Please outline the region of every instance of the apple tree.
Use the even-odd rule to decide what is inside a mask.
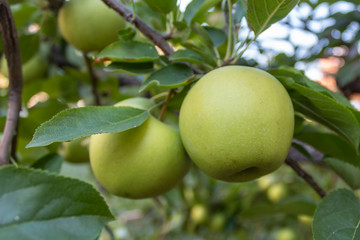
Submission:
[[[291,240],[360,239],[360,155],[360,112],[351,104],[359,92],[359,62],[360,10],[358,1],[316,0],[144,0],[0,0],[0,239],[18,240],[25,239],[246,239]],[[318,62],[336,61],[336,69],[327,73],[337,87],[331,90],[313,80],[309,69]],[[278,36],[275,29],[286,29],[285,34]],[[306,37],[316,39],[308,43]]]

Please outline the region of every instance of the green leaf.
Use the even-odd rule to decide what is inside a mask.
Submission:
[[[360,201],[356,197],[351,191],[344,189],[333,192],[324,198],[320,204],[319,204],[315,213],[313,224],[313,232],[315,240],[321,240],[325,239],[330,240],[358,240],[360,237]]]
[[[226,33],[223,30],[212,27],[204,26],[206,27],[204,27],[208,34],[209,34],[211,41],[215,47],[219,47],[221,45],[226,41],[227,37]]]
[[[336,74],[337,83],[339,84],[339,87],[343,87],[349,84],[357,79],[357,75],[358,77],[360,74],[360,66],[359,61],[360,57],[357,57],[349,62],[345,63],[345,65],[339,69],[339,70]]]
[[[299,140],[312,146],[316,149],[325,154],[339,159],[343,161],[351,164],[356,166],[360,166],[360,158],[354,148],[349,142],[342,138],[334,134],[330,133],[320,132],[314,128],[306,127],[304,130],[295,135],[294,138]]]
[[[136,33],[136,29],[135,31],[132,27],[128,27],[128,28],[120,30],[118,32],[119,39],[127,41],[125,40],[131,40],[135,37]]]
[[[150,44],[134,41],[118,41],[111,44],[101,51],[97,57],[102,58],[108,59],[112,61],[119,62],[146,62],[153,61],[159,59],[157,52],[154,46]]]
[[[306,198],[301,196],[296,196],[284,200],[278,203],[273,204],[267,203],[261,203],[252,205],[250,208],[246,209],[241,213],[241,217],[245,219],[261,218],[266,217],[271,217],[275,214],[292,214],[296,215],[303,214],[307,215],[312,216],[315,211],[316,207],[316,202],[311,199]]]
[[[27,62],[29,60],[36,54],[38,53],[40,45],[40,41],[39,34],[28,34],[24,35],[21,35],[19,38],[19,42],[21,55],[21,59],[23,64]]]
[[[329,157],[326,157],[322,160],[325,162],[346,182],[352,189],[357,190],[355,189],[360,189],[360,168],[359,166],[355,166],[351,164],[345,162],[338,159]]]
[[[184,13],[184,19],[188,24],[200,17],[202,15],[208,12],[209,9],[213,7],[221,1],[222,0],[192,0],[187,6]]]
[[[143,75],[152,73],[154,70],[154,66],[153,62],[139,62],[135,63],[123,62],[114,62],[105,68],[106,71],[111,72],[117,72],[124,73],[132,75]]]
[[[247,20],[249,25],[254,32],[255,32],[256,37],[265,30],[272,24],[280,20],[286,16],[297,4],[299,0],[248,0],[247,3],[248,8],[247,15]]]
[[[183,61],[196,64],[201,64],[205,61],[204,60],[199,54],[192,50],[188,49],[182,49],[184,50],[179,50],[175,52],[171,55],[169,59],[172,61]]]
[[[295,110],[303,114],[307,117],[320,123],[339,134],[347,140],[353,145],[354,149],[358,149],[360,137],[359,117],[355,114],[356,110],[348,106],[346,101],[341,98],[319,89],[315,89],[314,86],[305,85],[296,78],[291,75],[291,72],[287,71],[282,71],[285,69],[280,69],[276,70],[270,71],[284,86],[287,90],[292,100]]]
[[[68,240],[83,240],[96,239],[104,225],[113,218],[104,200],[96,189],[89,184],[75,179],[68,178],[42,171],[23,167],[17,168],[13,166],[7,166],[0,168],[0,212],[0,239],[29,240],[37,239]]]
[[[65,159],[61,156],[55,153],[51,153],[41,158],[33,164],[32,165],[31,167],[50,171],[50,172],[59,173],[61,169],[62,164],[64,160]]]
[[[179,63],[175,63],[167,66],[155,72],[148,77],[144,82],[140,88],[140,92],[159,87],[168,89],[175,88],[186,85],[189,81],[196,77],[195,76],[191,68],[184,64]]]
[[[31,16],[39,9],[33,4],[24,2],[24,3],[16,5],[11,6],[11,12],[12,10],[14,21],[15,19],[16,28],[19,29],[26,27],[32,19],[31,20]]]
[[[148,111],[129,107],[115,107],[111,106],[95,107],[91,107],[73,108],[62,111],[53,117],[53,118],[39,126],[36,130],[32,140],[26,147],[32,147],[45,146],[55,142],[60,142],[69,141],[77,138],[100,133],[112,133],[125,131],[125,130],[139,126],[146,120],[149,115]]]

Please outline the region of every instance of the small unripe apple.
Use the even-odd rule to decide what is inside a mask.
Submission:
[[[297,235],[293,229],[289,228],[284,228],[279,230],[278,230],[275,235],[277,237],[274,239],[279,240],[296,240],[298,239]]]
[[[195,204],[191,209],[190,213],[190,217],[193,222],[197,224],[201,224],[205,222],[208,216],[208,211],[206,206],[202,204]]]
[[[44,56],[40,54],[36,54],[22,65],[23,81],[26,82],[24,83],[33,81],[43,77],[45,74],[47,70],[48,64],[45,57]],[[1,64],[0,71],[5,77],[8,77],[8,67],[6,59],[4,55],[1,60]]]
[[[125,22],[121,16],[113,10],[111,9],[100,0],[70,0],[65,3],[59,12],[58,19],[58,24],[61,32],[66,41],[78,49],[85,52],[97,51],[103,49],[104,47],[117,40],[119,30],[125,28]]]
[[[163,194],[177,185],[189,170],[191,162],[188,158],[181,141],[180,135],[177,129],[167,125],[152,116],[150,116],[141,126],[118,133],[111,133],[99,134],[91,136],[90,147],[90,163],[95,176],[102,185],[111,193],[118,196],[134,199],[152,197]],[[115,105],[118,106],[128,106],[143,109],[149,109],[153,104],[150,100],[142,98],[127,99]]]
[[[89,138],[87,137],[82,137],[84,138],[79,138],[71,141],[69,142],[64,142],[61,147],[60,150],[60,154],[64,157],[67,162],[76,163],[82,163],[89,162]]]
[[[181,136],[185,147],[190,157],[198,167],[210,176],[222,180],[232,182],[240,182],[255,179],[272,172],[282,165],[290,147],[294,128],[294,114],[291,100],[285,89],[278,80],[264,71],[255,68],[240,66],[226,66],[212,71],[206,74],[194,85],[185,98],[181,107],[179,122]]]
[[[272,185],[267,189],[267,195],[270,201],[271,200],[273,202],[277,202],[284,198],[288,195],[288,190],[287,186],[283,183],[276,183]]]

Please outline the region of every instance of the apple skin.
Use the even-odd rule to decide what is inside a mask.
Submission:
[[[102,2],[101,0],[71,0],[66,2],[60,10],[58,16],[58,24],[61,32],[66,41],[78,49],[84,52],[98,51],[118,39],[118,30],[125,28],[125,22],[121,16]]]
[[[134,199],[138,199],[152,197],[163,194],[177,185],[189,170],[191,163],[182,144],[179,132],[174,128],[165,124],[150,115],[149,117],[143,124],[138,127],[118,133],[109,133],[94,135],[91,136],[90,147],[90,163],[95,176],[102,185],[111,193],[118,196]],[[139,108],[148,109],[150,105],[147,100],[134,99],[125,100],[115,105],[120,106],[129,106]]]
[[[84,163],[89,162],[89,138],[87,137],[82,137],[84,138],[79,138],[71,141],[69,142],[64,142],[61,147],[59,153],[64,157],[67,162],[74,163]]]
[[[194,85],[185,98],[181,107],[179,122],[180,132],[185,148],[193,161],[198,167],[211,177],[228,182],[240,182],[252,180],[272,172],[283,164],[291,144],[294,126],[294,114],[291,99],[283,86],[271,75],[261,70],[250,67],[238,66],[226,66],[214,70],[206,74]]]

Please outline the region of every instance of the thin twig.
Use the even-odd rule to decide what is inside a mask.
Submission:
[[[99,106],[103,105],[101,103],[101,99],[98,90],[98,77],[97,77],[93,68],[91,60],[86,53],[83,53],[84,58],[88,71],[88,72],[90,75],[92,88],[92,92],[94,99],[95,105]]]
[[[134,17],[132,11],[130,10],[118,0],[102,0],[104,3],[117,12],[128,22],[132,24],[145,36],[161,49],[168,58],[174,51],[172,47],[167,43],[166,38],[161,34],[156,31],[151,27],[145,23],[142,19],[137,16]],[[200,70],[188,63],[183,62],[197,74],[203,74],[204,72]]]
[[[19,119],[19,113],[21,109],[21,97],[23,85],[21,66],[21,58],[18,38],[14,20],[7,0],[0,0],[0,31],[4,45],[5,54],[7,61],[9,73],[8,99],[9,99],[7,116],[5,126],[0,144],[0,165],[10,164],[10,157],[11,147],[18,123]]]
[[[303,169],[300,166],[297,161],[296,161],[288,156],[285,161],[286,164],[288,165],[302,178],[316,191],[321,198],[325,197],[326,196],[326,192],[316,183],[312,176]]]
[[[132,24],[135,25],[138,30],[139,30],[162,50],[166,56],[170,56],[174,51],[172,48],[166,41],[161,34],[157,32],[148,25],[141,19],[137,16],[134,19],[132,11],[130,10],[118,0],[102,0],[104,3],[117,12],[127,21]]]
[[[168,104],[170,100],[172,95],[173,95],[174,91],[174,89],[170,89],[168,92],[167,96],[163,105],[160,112],[159,116],[159,120],[161,121],[164,115]]]
[[[229,20],[228,27],[228,41],[226,54],[224,60],[225,61],[227,61],[232,56],[232,52],[233,48],[232,49],[233,41],[233,27],[232,10],[232,5],[231,0],[227,0],[227,4],[229,16],[228,22]]]

